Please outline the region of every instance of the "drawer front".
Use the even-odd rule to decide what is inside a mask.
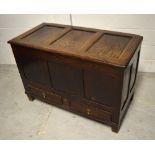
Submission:
[[[72,102],[71,105],[71,110],[76,111],[81,114],[85,116],[87,116],[96,120],[110,122],[111,120],[111,115],[110,113],[105,111],[101,109],[99,109],[94,106],[82,103],[76,102]]]
[[[62,104],[61,98],[62,97],[58,95],[51,92],[48,92],[40,89],[32,86],[28,86],[28,90],[29,90],[31,94],[32,92],[32,94],[45,99],[57,104]]]
[[[84,116],[86,116],[93,119],[103,122],[111,122],[111,113],[103,110],[91,104],[83,103],[79,101],[74,101],[64,97],[62,97],[58,95],[51,92],[48,92],[38,88],[32,86],[28,86],[28,88],[29,92],[33,95],[35,95],[44,99],[53,103],[50,104],[58,104],[63,108],[70,110],[76,113],[76,112]]]

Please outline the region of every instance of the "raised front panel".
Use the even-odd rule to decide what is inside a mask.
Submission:
[[[18,52],[20,59],[20,65],[21,65],[26,79],[30,80],[30,81],[38,83],[44,85],[48,87],[50,87],[50,78],[49,74],[46,60],[45,60],[42,58],[40,56],[38,51],[26,48],[22,48],[18,47]]]
[[[85,71],[84,76],[84,77],[85,95],[87,99],[89,99],[103,104],[109,106],[111,106],[118,101],[119,95],[119,91],[117,86],[117,82],[114,77],[106,75],[107,74],[99,72],[91,71]]]
[[[70,94],[76,95],[83,96],[83,85],[82,70],[77,68],[71,67],[70,65],[57,63],[49,62],[49,68],[52,82],[53,88],[55,88],[57,90],[63,91]]]

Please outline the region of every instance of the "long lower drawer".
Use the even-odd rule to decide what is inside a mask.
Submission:
[[[104,121],[108,122],[111,122],[111,113],[105,111],[94,106],[93,105],[79,102],[72,102],[70,106],[71,110],[75,111],[79,112],[78,113],[91,118],[99,121],[106,122]]]

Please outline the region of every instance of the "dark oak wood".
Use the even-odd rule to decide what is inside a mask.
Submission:
[[[34,96],[33,96],[29,94],[27,94],[27,96],[29,100],[29,101],[33,101],[35,99]]]
[[[133,98],[135,89],[135,85],[138,69],[139,60],[141,43],[143,38],[139,35],[117,32],[94,29],[55,24],[44,23],[9,41],[11,45],[24,87],[27,95],[30,100],[38,99],[48,103],[75,113],[80,115],[103,123],[111,126],[113,132],[118,132],[126,112]]]

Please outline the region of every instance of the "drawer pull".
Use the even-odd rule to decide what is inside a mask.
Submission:
[[[70,103],[70,101],[66,98],[63,99],[63,104],[65,107],[69,107]]]
[[[65,97],[63,101],[66,103],[68,103],[68,101]]]
[[[43,94],[43,98],[46,98],[46,95],[43,91],[42,96]]]
[[[91,110],[89,108],[86,110],[88,115],[92,114],[91,113]]]

